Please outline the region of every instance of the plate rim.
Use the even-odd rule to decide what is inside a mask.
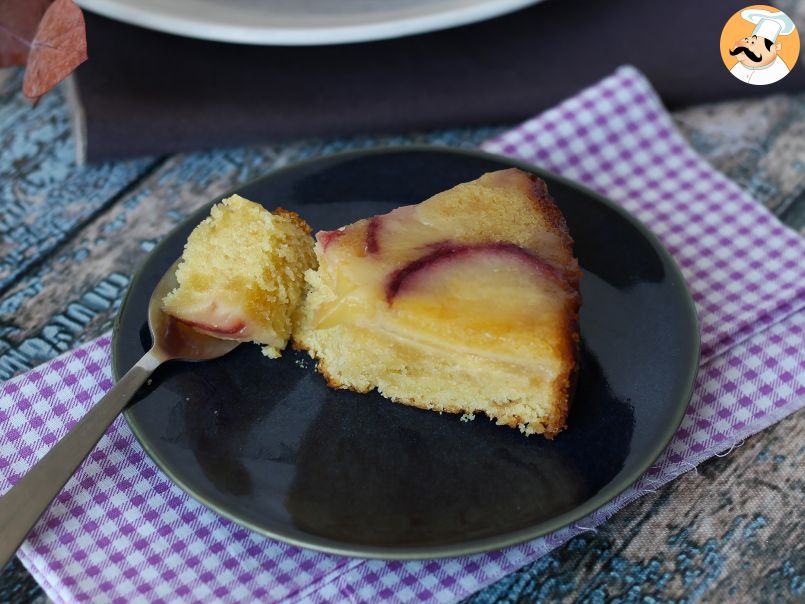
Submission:
[[[656,235],[636,217],[619,205],[584,185],[522,160],[483,151],[439,145],[394,145],[334,153],[298,161],[267,172],[235,187],[196,209],[161,238],[139,264],[122,300],[113,325],[111,348],[112,373],[116,383],[125,371],[121,371],[119,349],[119,326],[131,293],[137,286],[144,268],[160,251],[171,234],[192,222],[198,223],[196,216],[207,212],[214,203],[266,178],[322,161],[342,160],[377,155],[408,153],[443,153],[494,161],[531,172],[541,177],[545,176],[583,193],[616,212],[647,239],[683,285],[685,308],[691,323],[689,337],[691,347],[687,369],[687,382],[676,408],[662,435],[633,471],[617,480],[613,480],[577,507],[526,528],[483,538],[433,546],[410,546],[400,547],[342,543],[333,539],[311,535],[311,539],[302,539],[271,530],[239,517],[196,492],[165,466],[153,452],[127,407],[123,412],[126,422],[143,450],[162,472],[179,488],[207,508],[237,524],[264,536],[306,549],[355,558],[393,560],[426,560],[473,555],[518,545],[562,529],[596,511],[614,500],[643,476],[666,449],[681,424],[692,397],[701,357],[701,336],[698,316],[688,284],[676,261]]]
[[[487,0],[480,4],[387,21],[380,21],[362,24],[327,27],[292,27],[248,26],[243,24],[225,23],[192,15],[178,15],[168,9],[159,11],[152,7],[146,8],[125,0],[76,0],[81,7],[102,16],[156,31],[204,40],[252,45],[307,46],[369,42],[427,33],[474,23],[504,15],[544,1],[540,0]]]

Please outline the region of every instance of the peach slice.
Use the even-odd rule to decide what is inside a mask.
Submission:
[[[233,305],[221,304],[220,297],[194,307],[188,306],[172,314],[176,319],[197,330],[212,336],[227,339],[246,341],[250,339],[244,312]]]
[[[386,299],[391,305],[394,298],[407,288],[416,288],[424,279],[426,284],[430,271],[457,260],[469,260],[476,263],[479,267],[483,265],[488,269],[495,263],[503,263],[503,267],[511,266],[511,262],[517,264],[516,270],[520,272],[524,266],[544,278],[550,279],[561,285],[561,276],[557,269],[548,264],[532,253],[514,244],[501,242],[485,244],[465,244],[446,242],[432,244],[430,253],[410,263],[392,274],[386,285]],[[476,275],[472,280],[477,282],[480,276]],[[493,272],[500,269],[492,268]],[[474,256],[480,257],[472,260]]]
[[[337,239],[345,233],[344,229],[339,229],[331,231],[321,231],[316,234],[317,241],[321,244],[323,249],[326,250],[330,245],[333,241]]]
[[[511,348],[532,347],[541,334],[552,334],[558,327],[557,320],[568,300],[578,295],[567,287],[558,270],[526,250],[507,242],[476,245],[446,244],[391,274],[386,282],[385,296],[395,322],[411,333],[417,333],[428,339],[435,338],[453,343],[469,350],[482,344],[490,353],[507,357]]]
[[[381,225],[381,219],[378,215],[369,219],[366,229],[366,252],[369,254],[377,254],[380,250],[378,241],[379,233]]]

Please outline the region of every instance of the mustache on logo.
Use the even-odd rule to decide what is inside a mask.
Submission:
[[[738,46],[733,50],[729,51],[729,55],[736,56],[742,52],[746,54],[749,59],[754,62],[759,62],[763,59],[761,56],[754,53],[747,48],[742,46]]]

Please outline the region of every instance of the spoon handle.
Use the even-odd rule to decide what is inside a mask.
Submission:
[[[0,499],[0,568],[5,567],[29,532],[81,463],[89,454],[114,420],[145,381],[162,361],[152,351],[145,354],[79,422]]]

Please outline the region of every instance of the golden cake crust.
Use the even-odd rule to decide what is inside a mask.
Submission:
[[[296,212],[279,207],[271,213],[277,216],[282,216],[288,219],[303,232],[309,236],[312,232],[311,228],[306,221],[299,216]]]

